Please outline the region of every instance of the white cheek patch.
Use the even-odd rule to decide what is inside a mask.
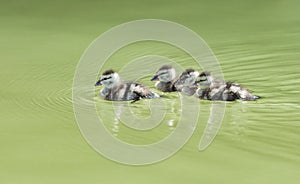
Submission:
[[[110,84],[110,81],[108,80],[106,80],[102,82],[104,86],[106,86]]]
[[[103,85],[109,85],[110,84],[112,79],[112,75],[105,75],[101,77],[101,78]]]
[[[109,88],[113,86],[114,85],[114,81],[112,79],[108,79],[108,80],[103,81],[103,85]]]
[[[171,81],[171,79],[169,75],[168,74],[164,74],[159,76],[159,80],[163,82],[167,82]]]
[[[206,76],[201,76],[200,79],[202,81],[207,80]]]

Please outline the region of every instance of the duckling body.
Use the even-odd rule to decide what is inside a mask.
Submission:
[[[165,92],[173,92],[177,91],[182,92],[188,95],[193,95],[196,91],[197,88],[193,85],[195,82],[196,78],[199,74],[199,73],[192,69],[188,69],[181,74],[180,76],[176,77],[176,72],[174,68],[169,65],[165,65],[161,67],[156,71],[156,75],[150,80],[158,80],[160,81],[156,82],[155,87],[159,90]]]
[[[196,92],[195,95],[201,99],[211,100],[215,100],[232,101],[237,100],[237,99],[249,101],[257,99],[261,97],[253,95],[249,90],[248,90],[239,84],[238,83],[230,82],[226,82],[216,78],[212,76],[213,75],[209,72],[202,72],[199,76],[199,81],[196,82],[199,83],[199,87]]]
[[[146,86],[142,84],[134,82],[121,82],[120,78],[118,74],[112,70],[106,70],[102,75],[95,85],[95,86],[104,85],[103,89],[101,89],[100,93],[100,97],[104,98],[105,100],[114,101],[129,101],[131,100],[136,101],[143,98],[150,99],[159,97],[159,95],[153,92]]]

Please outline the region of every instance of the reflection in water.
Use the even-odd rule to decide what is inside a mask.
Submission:
[[[118,136],[119,128],[119,119],[116,117],[115,116],[113,123],[113,127],[111,129],[113,133],[113,135],[117,137]]]
[[[142,100],[134,103],[126,102],[111,102],[99,99],[101,100],[95,104],[98,104],[98,112],[100,117],[107,128],[114,136],[121,140],[134,144],[144,144],[157,142],[163,139],[175,131],[180,120],[187,122],[193,122],[191,115],[183,115],[184,111],[188,111],[193,114],[196,118],[200,113],[199,109],[194,105],[199,103],[199,99],[192,96],[190,97],[184,96],[185,103],[188,110],[184,110],[180,100],[183,96],[179,93],[170,93],[169,96],[160,99]],[[208,108],[210,109],[209,117],[207,121],[206,126],[199,144],[199,150],[205,150],[212,142],[221,128],[226,102],[211,102]],[[187,123],[182,123],[181,128],[195,131],[196,125],[191,126]]]
[[[238,141],[243,141],[244,137],[247,132],[247,127],[250,122],[249,123],[249,118],[251,117],[247,117],[248,110],[248,102],[246,101],[239,101],[235,103],[228,103],[227,106],[227,111],[226,111],[229,121],[229,126],[231,134],[231,140]],[[249,103],[253,103],[254,102],[249,102]]]
[[[121,123],[120,118],[122,111],[121,105],[123,104],[118,104],[116,105],[115,106],[115,112],[114,110],[115,114],[113,115],[115,115],[112,122],[113,122],[112,125],[112,127],[110,128],[113,134],[113,135],[117,137],[119,132],[120,126],[119,124]]]
[[[121,112],[121,108],[116,107],[115,110],[115,117],[114,117],[112,126],[111,130],[113,134],[113,135],[117,137],[118,135],[119,130],[120,116]]]
[[[169,130],[173,131],[175,129],[178,122],[177,119],[178,121],[179,116],[182,111],[182,106],[178,106],[180,107],[178,109],[174,108],[177,107],[176,102],[177,101],[170,101],[170,116],[168,121],[167,119],[167,125],[169,128]]]
[[[223,120],[224,114],[225,112],[226,102],[222,101],[215,101],[217,102],[212,102],[210,109],[209,120],[208,118],[207,124],[202,137],[199,144],[199,150],[203,151],[204,150],[209,146],[219,131],[221,127]]]
[[[99,116],[104,117],[105,115],[105,122],[112,122],[111,124],[107,123],[106,124],[108,128],[116,138],[120,134],[125,134],[121,130],[126,127],[132,130],[143,131],[151,131],[156,128],[166,130],[166,125],[169,130],[168,134],[172,132],[176,128],[180,115],[182,111],[181,106],[177,100],[172,100],[165,98],[166,99],[155,100],[157,99],[147,100],[142,100],[134,103],[126,102],[117,102],[107,103],[106,101],[102,101],[102,103],[110,104],[114,110],[110,111],[112,112],[109,116],[107,111],[99,111]],[[112,117],[110,121],[106,121],[108,117]]]
[[[170,130],[174,130],[175,126],[176,128],[176,123],[178,123],[173,120],[175,119],[171,119],[167,122],[167,126],[168,125]]]
[[[199,183],[270,183],[274,184],[291,183],[299,183],[300,149],[300,100],[299,96],[300,76],[300,40],[299,11],[300,1],[294,0],[269,1],[244,1],[240,4],[236,1],[190,1],[183,6],[184,1],[163,1],[155,3],[138,3],[138,1],[127,1],[118,6],[114,2],[90,1],[72,1],[71,8],[66,8],[58,1],[43,3],[29,0],[22,4],[14,1],[1,1],[1,44],[2,48],[1,75],[1,121],[1,179],[7,183],[12,183],[22,178],[23,182],[35,184],[46,178],[51,183],[61,180],[70,183],[83,183],[87,181],[101,181],[105,183],[151,183],[155,180],[168,184],[199,181]],[[78,58],[92,37],[121,22],[141,17],[160,17],[178,21],[204,37],[218,57],[226,79],[242,83],[264,98],[259,101],[243,104],[239,102],[227,103],[225,118],[220,133],[216,138],[218,144],[213,144],[204,152],[195,152],[195,146],[199,141],[196,136],[173,158],[161,163],[147,167],[125,167],[106,160],[93,153],[79,135],[72,107],[72,81]],[[133,58],[139,57],[141,53],[162,55],[176,60],[186,68],[192,66],[183,54],[178,51],[150,45],[139,45],[121,55],[114,57],[115,63],[109,63],[109,68],[119,68]],[[115,121],[110,115],[109,103],[97,99],[98,109],[107,121],[111,120],[107,127],[113,129],[113,122],[117,123],[118,131],[127,133],[122,123]],[[210,103],[201,102],[201,116],[207,117],[209,113]],[[150,139],[164,133],[158,132],[146,137]],[[163,173],[167,170],[172,177],[167,177]],[[136,14],[127,12],[135,8]],[[156,67],[149,67],[150,73]],[[91,99],[81,99],[86,103]],[[153,87],[150,81],[147,85]]]

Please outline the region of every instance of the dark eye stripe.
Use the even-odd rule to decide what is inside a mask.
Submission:
[[[102,80],[101,81],[107,80],[113,77],[110,77],[112,76],[105,78],[100,79]]]
[[[169,73],[167,72],[162,72],[164,73],[160,73],[159,75],[163,75]]]

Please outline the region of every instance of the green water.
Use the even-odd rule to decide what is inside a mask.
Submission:
[[[298,183],[300,179],[300,137],[299,116],[300,104],[299,97],[300,23],[299,2],[295,0],[281,1],[219,1],[179,1],[111,1],[107,2],[95,1],[1,1],[0,12],[0,46],[1,50],[0,79],[1,88],[0,93],[0,126],[0,183],[171,183],[262,183]],[[246,86],[263,98],[259,101],[246,103],[238,102],[227,103],[225,116],[221,129],[212,144],[204,152],[197,149],[208,118],[210,102],[200,101],[200,118],[194,134],[185,146],[171,158],[153,165],[133,167],[116,163],[104,158],[90,147],[81,135],[74,116],[72,104],[72,83],[77,64],[84,51],[95,38],[112,27],[128,21],[146,18],[165,19],[179,23],[193,30],[205,40],[218,58],[226,80],[236,81]],[[106,67],[112,67],[118,70],[130,59],[153,52],[170,57],[179,62],[186,68],[193,64],[181,51],[165,46],[159,46],[154,43],[141,43],[120,50]],[[112,117],[107,117],[106,126],[115,136],[130,143],[140,144],[156,142],[171,132],[174,128],[164,123],[151,132],[132,132],[121,124],[115,124]],[[132,108],[139,116],[148,115],[148,108],[142,108],[148,101],[132,104]],[[109,113],[110,103],[96,98],[98,113]],[[165,99],[176,111],[180,110],[177,94],[172,94]],[[151,86],[153,84],[144,77],[140,80]],[[176,113],[168,113],[168,118],[174,117],[176,126]]]

